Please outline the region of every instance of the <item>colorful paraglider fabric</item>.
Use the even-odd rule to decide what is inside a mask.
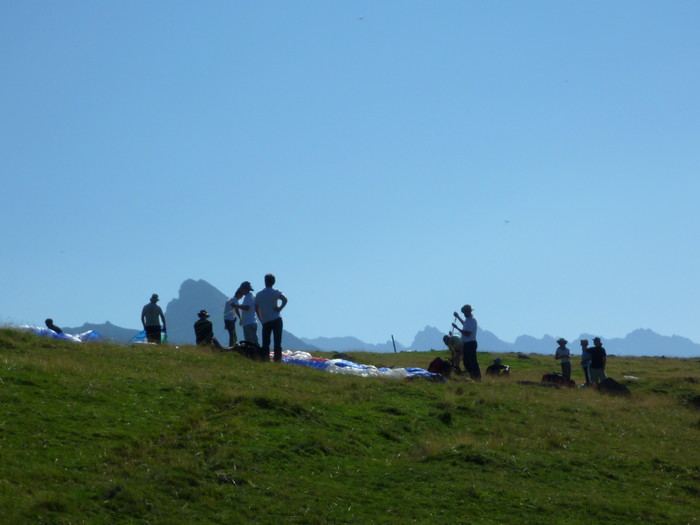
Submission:
[[[84,342],[102,342],[103,340],[102,336],[96,331],[92,330],[76,335],[64,333],[58,334],[47,328],[26,325],[18,328],[43,337],[66,340],[79,343]]]
[[[282,361],[288,364],[292,364],[309,367],[325,371],[330,373],[350,375],[365,377],[376,377],[394,379],[403,379],[420,377],[435,381],[444,381],[441,375],[429,372],[421,368],[410,367],[408,368],[389,368],[383,367],[379,368],[371,365],[365,365],[342,359],[327,359],[310,356],[309,352],[284,350],[282,357]]]

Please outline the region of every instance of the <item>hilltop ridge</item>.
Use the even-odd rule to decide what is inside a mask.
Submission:
[[[220,315],[228,296],[203,279],[187,279],[180,286],[178,297],[169,301],[164,309],[169,328],[168,339],[173,344],[194,344],[194,335],[192,326],[196,318],[195,313],[202,309],[208,310],[212,316],[216,337],[225,344],[228,340]],[[367,343],[351,335],[335,337],[298,337],[288,331],[284,330],[283,343],[285,348],[312,352],[321,350],[341,352],[356,351],[385,353],[397,351],[418,351],[441,350],[445,348],[442,339],[444,333],[432,326],[424,326],[409,345],[389,339],[383,343]],[[687,338],[678,335],[666,336],[658,334],[647,328],[641,328],[629,333],[623,338],[606,338],[604,334],[594,334],[602,337],[609,354],[644,356],[691,357],[700,356],[700,345]],[[521,335],[512,343],[504,341],[487,329],[479,327],[479,351],[535,353],[545,354],[555,352],[557,336],[545,335],[539,338],[528,335]],[[95,330],[114,342],[127,343],[141,328],[125,328],[116,326],[107,321],[102,324],[86,323],[78,327],[63,327],[68,333],[79,333],[89,330]],[[570,342],[569,347],[574,355],[579,353],[578,340],[582,338],[592,339],[593,335],[585,333],[580,335],[568,334]],[[238,337],[243,337],[239,326]]]

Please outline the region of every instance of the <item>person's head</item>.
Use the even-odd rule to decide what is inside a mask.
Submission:
[[[500,365],[502,363],[502,359],[499,357],[497,358],[495,358],[493,363],[496,365]]]
[[[250,282],[248,281],[243,281],[238,289],[244,294],[246,294],[254,290]]]
[[[151,297],[150,300],[152,303],[155,303],[159,301],[159,297],[158,295],[154,293]]]
[[[199,311],[198,316],[201,319],[205,319],[209,317],[210,316],[207,311],[208,310],[203,309]]]
[[[239,287],[235,292],[234,295],[235,298],[240,299],[245,293],[242,288]]]
[[[450,337],[447,335],[446,334],[443,338],[443,341],[445,345],[449,345],[450,341]]]
[[[559,338],[557,341],[557,345],[558,344],[561,346],[565,346],[568,342],[567,340],[563,338]]]
[[[601,339],[599,337],[595,337],[594,339],[593,337],[593,342],[595,346],[601,346]]]
[[[267,273],[264,278],[265,286],[267,287],[271,287],[275,284],[276,280],[274,275],[270,273]]]
[[[467,304],[461,308],[461,311],[465,316],[470,317],[471,317],[473,309],[471,305]]]
[[[581,339],[580,344],[580,345],[585,348],[588,347],[589,343],[587,339]]]
[[[48,326],[53,325],[53,319],[49,318],[48,317],[45,321],[45,324]]]

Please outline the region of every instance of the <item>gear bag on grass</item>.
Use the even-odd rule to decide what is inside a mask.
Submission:
[[[269,361],[269,354],[262,349],[258,344],[252,342],[246,341],[241,341],[237,343],[237,344],[230,348],[230,350],[235,351],[246,357],[254,360],[265,361]]]

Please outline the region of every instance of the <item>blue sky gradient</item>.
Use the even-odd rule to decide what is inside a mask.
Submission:
[[[522,334],[574,337],[583,332],[618,338],[639,327],[700,341],[697,276],[700,178],[700,3],[692,1],[584,1],[180,2],[47,2],[10,0],[0,3],[0,188],[4,246],[0,276],[0,323],[41,324],[49,315],[64,326],[106,322],[138,328],[141,307],[155,291],[166,306],[186,278],[203,279],[229,294],[245,279],[261,290],[264,273],[273,272],[290,303],[284,313],[285,328],[300,337],[352,335],[372,344],[395,338],[406,345],[426,324],[448,331],[454,310],[470,302],[482,327],[509,341]]]

